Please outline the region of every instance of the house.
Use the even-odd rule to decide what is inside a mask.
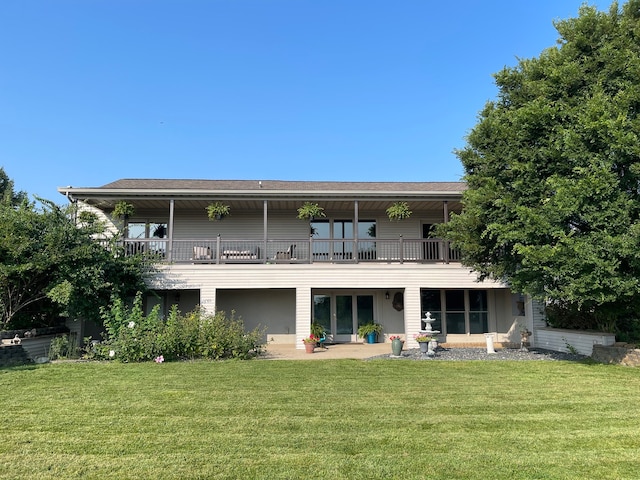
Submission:
[[[452,213],[460,212],[464,182],[376,182],[264,181],[122,179],[96,188],[59,187],[59,192],[71,200],[108,217],[115,227],[124,225],[126,252],[153,254],[161,261],[150,282],[156,294],[146,299],[148,310],[158,303],[164,313],[174,304],[184,313],[199,305],[209,311],[235,311],[249,329],[262,325],[269,342],[289,343],[303,349],[302,339],[309,335],[312,320],[322,324],[333,342],[356,342],[358,326],[372,321],[383,325],[382,342],[392,335],[403,335],[409,347],[417,346],[412,335],[424,327],[423,319],[428,311],[434,319],[433,328],[441,332],[439,339],[452,344],[484,344],[488,332],[496,342],[519,342],[518,323],[533,326],[534,311],[521,295],[512,293],[506,285],[490,281],[478,282],[475,274],[459,263],[459,254],[447,242],[432,236],[433,226],[446,221]],[[409,218],[392,222],[385,211],[396,202],[407,202],[412,212]],[[324,218],[298,219],[298,209],[306,202],[323,207]],[[134,214],[124,220],[109,217],[117,202],[125,201],[134,206]],[[230,210],[224,218],[210,220],[206,207],[217,202]]]

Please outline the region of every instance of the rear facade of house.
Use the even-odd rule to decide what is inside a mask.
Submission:
[[[244,321],[246,329],[264,328],[267,342],[293,344],[303,349],[302,339],[309,335],[312,320],[324,326],[330,342],[356,342],[358,326],[375,321],[383,326],[382,342],[392,335],[401,335],[409,346],[416,346],[412,336],[424,327],[423,319],[428,311],[434,319],[433,328],[440,331],[439,340],[452,344],[484,344],[488,332],[496,342],[519,342],[519,325],[532,325],[533,314],[530,303],[501,284],[488,281],[478,283],[476,275],[459,262],[459,253],[443,240],[433,237],[433,227],[460,210],[464,183],[406,182],[330,182],[124,179],[99,187],[58,189],[67,199],[102,215],[122,232],[127,254],[153,254],[160,263],[149,281],[154,293],[146,298],[146,309],[159,305],[164,314],[175,304],[184,313],[199,306],[209,312],[233,312]],[[385,211],[395,202],[406,202],[412,212],[409,218],[391,221]],[[298,219],[298,209],[307,202],[323,207],[325,217]],[[110,218],[115,205],[123,200],[132,205],[135,212],[126,219]],[[217,202],[229,207],[229,216],[210,219],[206,207]]]

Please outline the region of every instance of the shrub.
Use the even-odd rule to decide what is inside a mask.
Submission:
[[[58,336],[52,339],[50,343],[49,354],[49,359],[54,360],[64,358],[79,358],[79,347],[76,336],[64,335],[62,336]]]
[[[228,319],[224,311],[211,315],[204,315],[199,308],[183,316],[174,304],[165,321],[161,317],[157,306],[146,316],[143,311],[141,296],[137,295],[130,310],[119,300],[114,300],[112,308],[108,311],[103,311],[103,319],[106,330],[106,339],[103,344],[94,348],[93,353],[96,358],[112,358],[125,362],[151,361],[161,355],[166,360],[191,359],[201,358],[218,359],[234,358],[247,359],[259,354],[262,349],[263,330],[257,328],[245,333],[243,322],[235,317],[233,311]]]
[[[232,311],[230,318],[226,317],[225,312],[218,312],[214,315],[209,315],[201,318],[200,327],[200,341],[202,356],[210,359],[233,358],[246,359],[260,353],[262,345],[261,340],[263,335],[263,331],[256,329],[250,332],[245,332],[243,322],[235,317]]]

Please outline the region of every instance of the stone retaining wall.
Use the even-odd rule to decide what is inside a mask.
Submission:
[[[635,349],[624,347],[594,345],[593,348],[592,358],[598,362],[608,364],[617,364],[627,366],[640,366],[640,349]]]
[[[0,367],[5,367],[26,364],[32,362],[28,357],[26,352],[21,345],[4,345],[0,347]]]

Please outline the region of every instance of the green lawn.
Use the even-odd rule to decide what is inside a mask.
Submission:
[[[301,478],[362,479],[490,479],[639,478],[640,369],[564,362],[504,362],[356,361],[242,361],[147,364],[94,363],[64,363],[0,370],[0,404],[4,413],[0,432],[0,479],[134,478],[139,479],[296,479]]]

